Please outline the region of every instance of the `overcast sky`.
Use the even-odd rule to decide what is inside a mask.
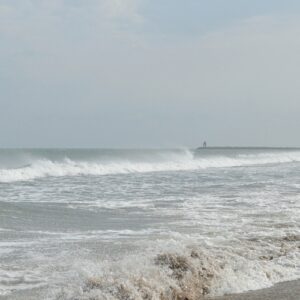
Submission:
[[[300,1],[286,0],[92,0],[0,0],[0,147],[191,147],[201,145],[204,139],[210,145],[267,146],[300,146]]]

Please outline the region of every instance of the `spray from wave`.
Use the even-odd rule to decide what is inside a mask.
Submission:
[[[265,249],[248,240],[249,245],[244,245],[246,250],[251,244],[253,253],[241,253],[233,248],[224,249],[199,247],[199,245],[187,245],[182,241],[171,240],[162,244],[158,239],[155,246],[143,249],[143,254],[138,252],[133,255],[128,255],[122,259],[111,260],[103,260],[92,264],[88,261],[83,261],[76,267],[81,271],[82,279],[81,284],[70,282],[53,297],[55,300],[62,299],[68,300],[75,299],[85,300],[94,299],[101,299],[122,300],[126,299],[189,300],[199,300],[204,299],[208,296],[218,296],[228,293],[234,293],[268,287],[285,279],[293,279],[297,278],[294,268],[285,262],[289,256],[296,254],[298,245],[296,240],[285,244],[274,244],[272,249]],[[160,253],[154,253],[160,248]],[[261,255],[267,251],[268,255]]]
[[[180,151],[165,151],[152,156],[147,156],[137,159],[133,157],[119,157],[93,160],[73,159],[66,157],[63,159],[56,159],[45,157],[31,159],[30,163],[23,164],[22,166],[15,168],[0,168],[0,182],[5,182],[26,181],[50,176],[54,177],[88,175],[102,175],[117,174],[140,173],[170,171],[181,171],[198,170],[212,168],[224,168],[285,163],[296,162],[300,162],[300,152],[272,152],[249,154],[244,154],[240,153],[235,155],[214,154],[204,155],[187,150]]]

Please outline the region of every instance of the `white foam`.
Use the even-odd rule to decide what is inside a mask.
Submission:
[[[194,157],[193,153],[189,151],[185,151],[180,153],[174,153],[166,154],[160,159],[156,161],[132,161],[128,160],[99,162],[75,161],[67,158],[62,161],[53,161],[48,159],[36,160],[30,165],[21,168],[13,169],[0,169],[0,182],[5,182],[26,181],[51,176],[57,177],[68,176],[91,175],[99,175],[120,174],[153,172],[170,171],[179,171],[198,170],[210,168],[222,168],[237,167],[259,165],[288,163],[295,162],[300,162],[300,152],[261,153],[248,155],[243,154],[239,154],[235,156],[214,156]]]
[[[9,270],[0,266],[0,296],[8,295],[17,290],[26,290],[35,288],[40,287],[46,284],[44,280],[40,278],[42,277],[40,273],[36,273],[32,271],[17,269]]]
[[[210,295],[214,296],[263,288],[271,286],[279,281],[296,279],[299,275],[296,267],[286,265],[279,263],[280,257],[273,260],[259,260],[260,251],[266,251],[255,247],[249,252],[245,246],[244,256],[234,249],[215,248],[196,245],[184,237],[177,235],[176,240],[171,239],[167,241],[157,240],[150,246],[148,241],[142,251],[113,260],[109,258],[96,261],[86,260],[77,260],[75,268],[81,275],[81,283],[70,281],[63,290],[64,299],[73,299],[76,295],[78,299],[96,298],[105,299],[120,299],[122,290],[133,299],[141,299],[144,292],[153,299],[160,299],[160,295],[168,295],[170,289],[179,293],[188,291],[182,287],[187,287],[189,293],[200,284],[199,280],[204,282],[204,285],[208,286]],[[157,255],[171,255],[175,258],[179,257],[183,263],[183,269],[175,265],[173,271],[168,264],[158,264],[154,262]],[[90,289],[84,286],[88,282],[92,282],[94,286]],[[174,271],[179,272],[181,276],[174,276]],[[203,272],[203,278],[197,276]],[[195,250],[196,256],[190,254]],[[247,255],[252,255],[251,260]],[[171,296],[165,299],[173,299]]]

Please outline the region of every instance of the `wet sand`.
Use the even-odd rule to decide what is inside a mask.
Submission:
[[[300,300],[300,280],[295,280],[297,281],[292,281],[280,283],[270,288],[260,290],[252,291],[241,294],[237,294],[222,296],[223,297],[210,298],[210,300]]]
[[[280,283],[270,288],[260,290],[252,291],[240,294],[235,294],[218,297],[212,298],[205,298],[205,300],[300,300],[300,280],[295,280],[297,281],[292,281]],[[41,289],[34,289],[32,290],[24,291],[20,291],[13,295],[7,296],[0,296],[0,300],[40,300],[48,297],[41,296]],[[97,297],[92,299],[98,299]]]

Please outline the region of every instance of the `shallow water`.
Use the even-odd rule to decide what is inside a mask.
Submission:
[[[204,295],[218,295],[266,287],[281,281],[300,278],[300,149],[211,149],[195,150],[51,150],[47,149],[25,150],[0,150],[0,295],[13,299],[21,290],[30,294],[31,299],[169,299],[176,295],[187,295],[191,300]]]

